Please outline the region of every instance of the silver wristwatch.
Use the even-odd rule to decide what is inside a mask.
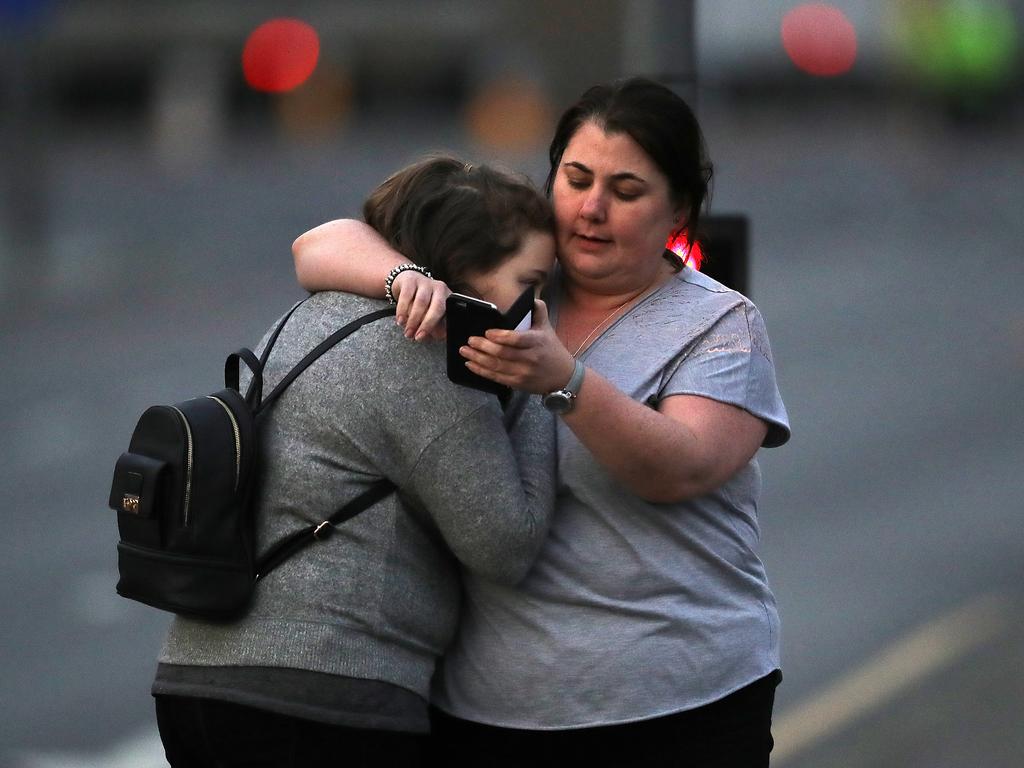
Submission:
[[[571,411],[573,407],[584,377],[585,367],[580,361],[576,359],[574,371],[569,381],[564,388],[553,391],[543,396],[542,403],[547,409],[556,414],[562,415]]]

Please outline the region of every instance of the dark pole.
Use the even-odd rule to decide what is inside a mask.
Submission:
[[[48,230],[47,167],[43,133],[47,128],[42,107],[39,48],[40,40],[40,17],[44,3],[11,4],[20,14],[5,6],[0,7],[0,42],[3,84],[3,113],[0,117],[0,151],[4,156],[0,168],[0,292],[6,304],[15,304],[32,299],[48,266],[46,260]]]
[[[694,0],[624,0],[623,75],[644,75],[671,88],[689,104],[694,111],[698,112],[698,66],[696,30],[696,4]],[[729,287],[749,296],[749,219],[742,214],[704,216],[698,234],[705,259],[701,271]]]
[[[696,109],[697,93],[697,62],[694,0],[624,0],[623,75],[643,75],[669,86]]]

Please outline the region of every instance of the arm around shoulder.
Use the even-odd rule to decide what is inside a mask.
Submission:
[[[384,298],[384,280],[391,268],[406,261],[378,232],[364,222],[353,219],[340,219],[324,223],[302,234],[293,242],[292,251],[297,278],[301,286],[309,291],[340,290],[376,298]]]
[[[402,254],[392,248],[388,241],[365,222],[352,219],[340,219],[327,222],[300,235],[293,243],[292,250],[297,279],[302,287],[310,291],[338,290],[373,298],[385,298],[385,281],[393,268],[410,262]],[[412,270],[401,272],[392,284],[393,295],[397,298],[397,319],[409,338],[420,340],[444,337],[445,300],[451,292],[444,283]]]

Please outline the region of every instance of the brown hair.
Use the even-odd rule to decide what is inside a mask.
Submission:
[[[434,155],[421,160],[395,173],[370,194],[363,207],[364,220],[387,240],[390,245],[410,260],[430,270],[434,278],[446,282],[453,290],[465,291],[467,275],[493,270],[520,248],[524,236],[532,231],[554,233],[554,219],[550,204],[525,178],[482,165],[471,165],[449,155]]]
[[[667,87],[646,78],[633,77],[591,87],[561,116],[549,149],[550,171],[544,190],[550,195],[564,151],[576,131],[586,122],[595,122],[610,134],[622,133],[631,137],[644,151],[668,179],[673,202],[686,211],[683,227],[690,243],[698,238],[701,210],[708,197],[713,168],[708,156],[703,135],[694,113],[683,99]],[[681,268],[681,260],[667,250],[665,256]]]

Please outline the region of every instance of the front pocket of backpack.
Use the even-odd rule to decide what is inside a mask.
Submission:
[[[119,532],[121,539],[138,545],[158,548],[162,545],[160,504],[163,482],[166,472],[166,463],[148,456],[128,452],[121,455],[116,463],[108,503],[111,508],[117,511]]]

